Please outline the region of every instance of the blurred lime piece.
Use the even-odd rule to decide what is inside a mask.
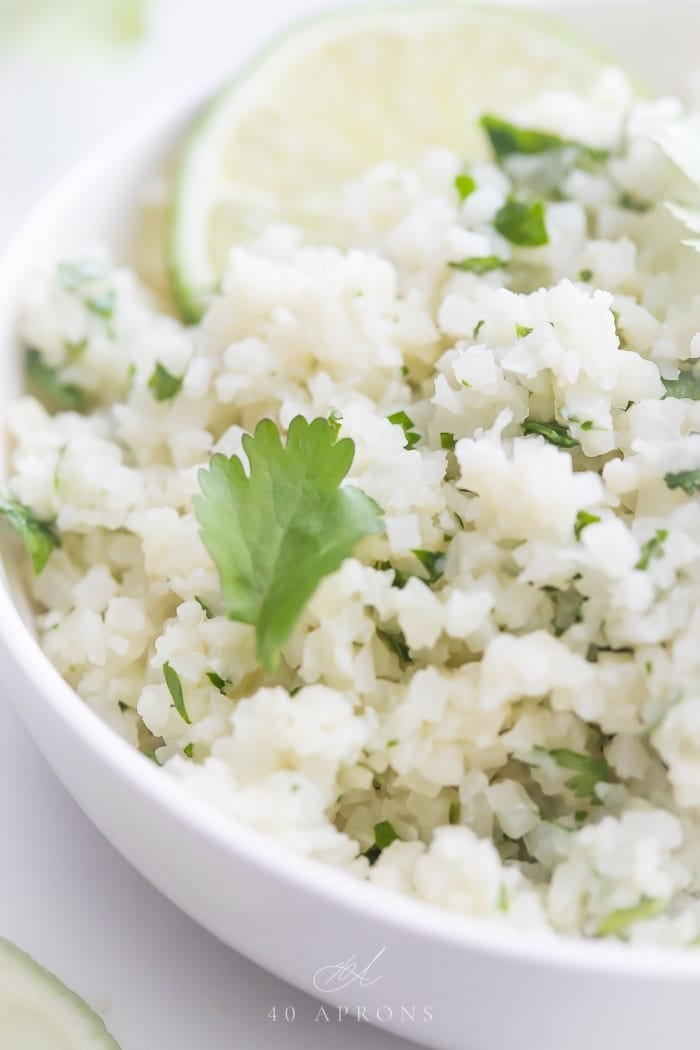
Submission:
[[[272,221],[287,221],[301,226],[311,239],[344,244],[337,217],[341,186],[383,159],[411,166],[432,145],[450,146],[469,162],[488,155],[488,143],[478,121],[485,112],[499,114],[547,89],[585,90],[605,60],[578,36],[540,14],[445,0],[423,0],[417,4],[388,7],[379,5],[326,15],[293,28],[249,64],[201,117],[184,145],[174,185],[169,232],[168,266],[173,294],[185,319],[198,321],[223,275],[231,245],[249,240]]]
[[[144,35],[147,0],[0,0],[0,23],[2,27],[0,46],[17,46],[55,53],[75,52],[100,46],[121,47],[135,43]]]
[[[119,1050],[118,1045],[107,1030],[102,1020],[89,1008],[85,1002],[48,971],[33,961],[31,957],[6,940],[0,938],[0,1046],[5,1050]]]

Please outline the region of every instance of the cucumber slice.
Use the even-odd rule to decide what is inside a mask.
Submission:
[[[57,978],[38,964],[27,954],[6,940],[0,938],[0,1046],[5,1050],[119,1050],[119,1046],[109,1033],[103,1022],[82,999],[70,990]]]
[[[198,321],[224,271],[231,245],[248,240],[273,220],[298,223],[313,240],[343,241],[334,218],[340,186],[383,159],[411,165],[432,145],[449,146],[471,161],[488,153],[477,119],[486,111],[497,113],[546,89],[585,89],[605,58],[556,23],[535,14],[446,0],[331,14],[302,24],[275,41],[232,82],[201,117],[184,144],[174,182],[168,230],[168,265],[172,293],[186,321]]]

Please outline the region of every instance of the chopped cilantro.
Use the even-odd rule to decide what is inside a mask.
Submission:
[[[337,441],[334,426],[322,417],[309,422],[299,415],[290,424],[285,448],[278,427],[271,419],[263,419],[253,434],[244,436],[243,445],[250,466],[248,476],[240,458],[217,454],[199,476],[202,493],[193,499],[203,543],[217,566],[229,618],[256,627],[258,661],[269,671],[277,667],[280,649],[291,634],[305,606],[322,579],[338,569],[362,538],[384,531],[383,511],[358,487],[341,485],[354,459],[355,445],[349,438]]]
[[[617,203],[620,208],[633,211],[639,213],[644,213],[649,211],[652,207],[651,203],[637,197],[628,191],[623,191],[618,199]]]
[[[574,792],[576,798],[588,798],[597,803],[595,788],[599,782],[610,782],[611,776],[610,768],[604,757],[596,758],[566,749],[557,749],[549,750],[536,748],[537,751],[545,750],[561,768],[574,771],[575,775],[566,782],[565,786]]]
[[[450,432],[441,432],[440,434],[441,448],[445,450],[454,450],[456,443],[454,434]]]
[[[630,926],[637,922],[656,917],[663,912],[666,906],[665,901],[643,897],[638,904],[630,907],[616,910],[606,917],[600,924],[596,932],[598,937],[616,936],[624,939]]]
[[[477,339],[481,330],[485,323],[485,319],[481,319],[475,326],[473,332],[473,339]]]
[[[458,825],[461,821],[461,812],[462,808],[460,798],[454,798],[450,801],[448,817],[449,824],[454,825]]]
[[[391,570],[394,574],[394,579],[391,585],[401,590],[406,584],[410,578],[412,574],[396,568],[388,561],[375,563],[375,569],[382,571],[387,571]]]
[[[601,428],[597,428],[595,424],[592,420],[584,420],[580,425],[580,429],[585,432],[590,432]]]
[[[476,183],[472,176],[466,173],[461,173],[455,177],[455,187],[462,202],[468,198],[476,190]]]
[[[579,444],[578,440],[573,437],[567,427],[554,421],[548,422],[544,422],[532,419],[527,419],[523,425],[523,429],[526,436],[537,435],[544,437],[550,443],[558,447],[566,449],[576,448]]]
[[[496,230],[512,243],[524,247],[535,247],[547,244],[549,240],[545,222],[545,207],[542,199],[528,202],[510,198],[497,212],[494,222]]]
[[[130,710],[130,706],[126,702],[119,700],[118,702],[118,706],[121,712],[124,713],[129,710]]]
[[[516,323],[515,327],[516,335],[518,339],[524,338],[533,332],[533,327],[524,326]]]
[[[664,477],[665,482],[669,489],[674,490],[678,488],[682,489],[688,496],[700,491],[700,468],[696,469],[674,473],[666,473]]]
[[[69,363],[72,363],[80,359],[84,354],[88,346],[88,340],[86,337],[75,342],[68,340],[65,341],[64,346],[66,357]]]
[[[583,282],[590,282],[593,277],[593,269],[585,268],[580,271],[579,275],[579,279]]]
[[[34,572],[38,575],[43,571],[53,551],[60,546],[60,541],[51,524],[37,519],[33,512],[12,496],[8,489],[0,486],[0,515],[22,540],[31,560]]]
[[[660,552],[664,542],[668,537],[668,532],[664,529],[658,529],[653,537],[652,537],[642,546],[640,559],[634,568],[641,570],[647,570],[653,557],[657,556]]]
[[[565,590],[553,587],[546,587],[542,589],[549,595],[553,609],[553,619],[552,624],[555,636],[560,638],[573,624],[582,622],[584,604],[587,599],[572,586]]]
[[[399,425],[403,430],[406,441],[404,448],[410,450],[420,441],[420,434],[413,430],[415,424],[405,411],[399,411],[387,417],[389,422],[395,425]]]
[[[480,122],[488,137],[497,160],[515,154],[535,155],[555,150],[572,149],[585,154],[593,160],[603,161],[610,155],[608,150],[589,146],[572,140],[568,140],[549,132],[521,127],[496,116],[488,114],[482,117]]]
[[[647,660],[644,664],[645,673],[649,675],[653,674],[654,668],[653,662],[651,660]]]
[[[574,529],[574,534],[577,541],[581,539],[581,535],[583,531],[588,525],[598,523],[601,521],[600,517],[585,510],[580,510],[577,514]]]
[[[161,402],[172,399],[180,393],[184,380],[184,376],[173,376],[160,362],[156,362],[153,372],[148,381],[148,387],[156,401]]]
[[[662,379],[668,397],[683,398],[693,400],[700,400],[700,379],[693,370],[681,370],[678,377],[672,380]]]
[[[382,642],[398,659],[401,665],[406,665],[411,663],[410,650],[402,633],[398,631],[396,632],[390,632],[377,627],[377,636]]]
[[[375,844],[382,851],[399,838],[392,824],[388,821],[381,821],[374,826]]]
[[[213,619],[215,616],[215,614],[209,605],[199,596],[195,594],[194,599],[200,606],[204,612],[207,619]]]
[[[191,742],[184,747],[183,751],[185,755],[189,758],[193,758],[194,744]]]
[[[218,689],[221,693],[225,693],[226,688],[229,683],[215,672],[211,671],[206,673],[206,676],[214,687]]]
[[[46,404],[49,409],[53,409],[80,412],[84,411],[86,407],[86,398],[83,390],[75,384],[63,382],[60,375],[60,370],[46,364],[40,352],[33,348],[27,348],[25,356],[25,374],[28,383]]]
[[[428,573],[430,583],[434,583],[443,575],[444,571],[445,556],[444,552],[439,552],[417,549],[411,551],[420,562]]]
[[[460,261],[449,263],[450,268],[464,272],[469,272],[479,275],[483,275],[494,270],[499,269],[507,265],[506,261],[495,255],[488,256],[479,256],[467,258]]]
[[[173,701],[173,704],[176,710],[185,723],[191,724],[185,705],[182,684],[179,676],[167,660],[163,665],[163,674],[166,685]]]
[[[506,885],[502,883],[499,889],[498,900],[497,904],[499,912],[506,913],[509,909],[509,897]]]

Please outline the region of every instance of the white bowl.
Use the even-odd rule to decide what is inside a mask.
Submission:
[[[564,1045],[570,1050],[660,1050],[697,1050],[700,1028],[696,1000],[700,987],[700,957],[693,952],[673,953],[606,943],[527,937],[487,922],[471,921],[383,891],[295,855],[206,807],[123,741],[90,711],[55,671],[36,642],[21,595],[11,582],[11,566],[0,586],[0,681],[52,766],[83,810],[119,851],[164,894],[216,936],[282,978],[329,1001],[328,1017],[342,1008],[431,1047],[477,1050],[553,1050]],[[36,212],[0,264],[0,410],[21,388],[20,354],[13,334],[19,290],[37,259],[105,238],[120,252],[140,189],[191,116],[192,108],[149,117],[85,160]],[[610,1],[602,7],[571,8],[571,19],[580,26],[589,17],[596,36],[615,48],[614,28],[627,58],[635,26],[627,0]],[[664,47],[667,77],[694,54],[693,7],[669,2],[655,16],[659,35],[675,24],[675,48]],[[647,54],[657,54],[656,36],[637,47],[638,72],[643,73]]]

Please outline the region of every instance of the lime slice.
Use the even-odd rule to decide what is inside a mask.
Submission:
[[[431,145],[449,146],[471,161],[486,154],[486,143],[477,121],[485,110],[496,113],[550,88],[582,90],[601,67],[603,57],[559,24],[541,16],[487,6],[424,0],[419,5],[338,13],[308,21],[277,40],[243,70],[202,116],[186,140],[175,180],[169,227],[168,263],[173,294],[186,320],[198,321],[225,268],[231,245],[247,241],[273,220],[299,224],[313,240],[339,240],[333,221],[340,186],[382,160],[412,165]]]
[[[110,1035],[101,1019],[91,1011],[87,1004],[29,956],[6,940],[0,939],[0,1047],[10,1050],[119,1050],[118,1045]]]

